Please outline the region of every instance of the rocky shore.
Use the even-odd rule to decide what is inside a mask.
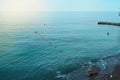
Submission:
[[[78,69],[72,72],[71,73],[58,75],[56,76],[57,80],[120,80],[120,54],[118,54],[118,55],[106,57],[98,60],[92,60],[92,61],[85,64],[81,64],[83,65]]]

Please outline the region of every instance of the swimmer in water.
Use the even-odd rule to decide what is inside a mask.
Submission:
[[[108,37],[110,35],[108,31],[107,34]]]

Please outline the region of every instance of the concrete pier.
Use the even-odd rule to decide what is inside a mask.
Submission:
[[[109,25],[120,26],[120,23],[110,22],[98,22],[99,25]]]

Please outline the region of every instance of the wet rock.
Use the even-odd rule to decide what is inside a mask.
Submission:
[[[106,69],[107,63],[106,61],[101,59],[101,60],[98,61],[96,65],[100,67],[99,68],[103,71]]]
[[[88,68],[87,73],[88,78],[89,77],[93,77],[99,74],[100,70],[100,68],[95,65],[92,65]]]
[[[67,74],[61,74],[61,72],[59,71],[57,71],[56,79],[59,80],[65,80],[69,77],[68,76]]]
[[[109,75],[108,80],[120,80],[120,64],[116,64],[113,71],[111,75]]]
[[[95,58],[91,60],[91,62],[95,63],[100,60],[97,58]]]

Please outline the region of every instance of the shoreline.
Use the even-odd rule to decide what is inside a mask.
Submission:
[[[79,80],[79,79],[83,80],[87,80],[91,79],[92,80],[117,80],[115,79],[113,78],[116,78],[117,75],[117,79],[118,80],[120,80],[120,76],[119,78],[120,72],[120,53],[117,54],[112,56],[103,57],[103,58],[96,61],[96,60],[92,62],[92,61],[82,65],[80,68],[74,71],[67,74],[62,74],[58,76],[57,75],[57,80]],[[98,67],[99,69],[100,67],[100,71],[97,75],[90,77],[87,76],[87,72],[91,65],[94,65]]]

